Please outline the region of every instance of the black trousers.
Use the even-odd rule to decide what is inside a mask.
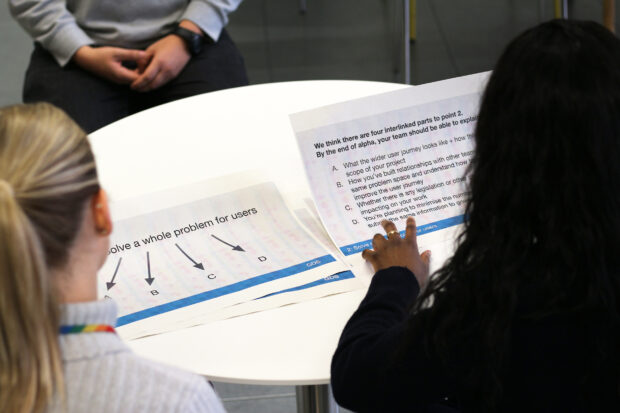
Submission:
[[[25,77],[23,93],[23,102],[28,103],[43,101],[54,104],[65,111],[88,133],[131,114],[165,103],[182,98],[204,93],[248,84],[243,58],[225,29],[216,44],[204,45],[200,54],[192,57],[177,77],[158,89],[144,93],[132,91],[128,85],[117,85],[88,72],[71,62],[64,67],[60,67],[49,52],[36,42]]]

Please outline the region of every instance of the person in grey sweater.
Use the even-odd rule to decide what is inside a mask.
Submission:
[[[60,335],[60,349],[64,369],[68,411],[73,412],[208,412],[224,412],[222,405],[211,387],[205,379],[169,366],[158,364],[136,356],[115,333],[69,333]],[[61,327],[89,325],[114,325],[117,317],[117,307],[113,300],[103,300],[61,305]],[[52,412],[62,412],[62,400],[57,398],[47,411]]]
[[[243,0],[135,0],[124,2],[110,2],[91,0],[9,0],[10,9],[13,16],[35,41],[35,46],[25,78],[23,94],[24,102],[47,101],[61,107],[89,133],[119,118],[156,105],[187,96],[248,84],[242,57],[224,28],[228,21],[228,16]]]
[[[105,193],[99,186],[94,158],[85,133],[64,112],[45,102],[33,105],[18,105],[0,109],[0,338],[0,411],[5,413],[26,412],[224,412],[221,402],[205,378],[140,358],[133,354],[116,334],[114,328],[117,310],[114,300],[97,300],[97,272],[106,259],[112,225]]]

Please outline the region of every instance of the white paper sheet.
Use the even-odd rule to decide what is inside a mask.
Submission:
[[[373,272],[360,256],[360,251],[372,247],[372,235],[383,232],[379,222],[385,219],[393,220],[404,235],[405,218],[410,215],[416,218],[420,249],[430,248],[433,252],[431,270],[438,268],[452,252],[454,245],[453,241],[464,218],[463,213],[466,199],[465,172],[473,153],[473,134],[477,117],[479,101],[488,73],[482,73],[405,89],[333,105],[291,115],[291,121],[296,134],[310,188],[322,221],[336,245],[360,275],[368,281]]]
[[[286,207],[274,183],[263,183],[242,187],[257,178],[246,177],[228,177],[112,204],[112,214],[122,218],[114,223],[108,258],[99,273],[99,294],[116,300],[119,306],[118,332],[125,338],[133,338],[268,308],[314,297],[360,288],[360,282],[352,276],[325,280],[334,274],[348,271],[348,267],[330,254],[318,241],[304,230]],[[288,289],[297,289],[294,294],[275,294]],[[246,303],[232,310],[221,311],[239,303]],[[256,300],[267,295],[272,295],[263,300]]]

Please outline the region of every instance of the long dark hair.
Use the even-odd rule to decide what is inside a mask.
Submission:
[[[448,364],[460,360],[454,372],[460,383],[469,383],[465,391],[478,412],[494,410],[502,396],[502,370],[510,353],[511,325],[516,317],[534,319],[552,315],[596,310],[609,316],[601,335],[603,342],[599,351],[616,354],[620,315],[620,107],[620,40],[597,23],[556,20],[544,23],[523,33],[509,44],[494,69],[482,98],[476,130],[476,150],[468,171],[470,195],[466,209],[467,221],[454,255],[435,275],[414,305],[413,313],[425,312],[427,317],[412,317],[409,334],[415,334],[422,327],[427,333],[426,346]],[[425,326],[416,325],[423,319]]]

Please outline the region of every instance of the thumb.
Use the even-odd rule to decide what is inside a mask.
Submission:
[[[150,62],[153,55],[151,52],[145,51],[143,56],[140,58],[136,60],[137,65],[138,73],[143,74]]]

